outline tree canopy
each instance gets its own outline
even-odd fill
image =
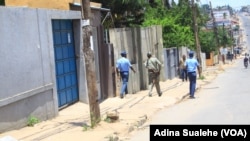
[[[5,0],[0,0],[0,5],[5,5]]]
[[[196,48],[195,47],[194,28],[192,8],[190,4],[190,0],[179,0],[178,4],[173,0],[147,0],[149,1],[141,0],[111,0],[107,1],[99,0],[91,0],[93,1],[102,3],[103,7],[110,9],[114,20],[114,24],[116,28],[125,27],[135,27],[155,25],[161,25],[163,29],[163,44],[165,48],[186,46],[192,49]],[[209,19],[208,13],[210,10],[208,5],[204,5],[200,7],[199,5],[195,4],[196,8],[196,17],[198,25],[199,36],[200,44],[202,51],[207,52],[216,51],[217,46],[230,45],[232,40],[230,38],[225,32],[220,32],[219,37],[219,45],[216,45],[214,32],[205,30],[205,31],[201,30]]]

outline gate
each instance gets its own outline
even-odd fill
[[[61,108],[78,101],[79,97],[78,90],[77,76],[76,65],[76,61],[74,44],[73,31],[72,20],[52,20],[53,35],[54,47],[56,75],[56,80],[58,99],[59,108]]]
[[[164,49],[164,69],[166,77],[166,79],[172,79],[176,77],[177,76],[178,76],[177,70],[178,64],[178,52],[177,48],[166,48],[168,49]]]

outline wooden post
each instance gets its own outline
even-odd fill
[[[90,111],[91,127],[93,127],[98,123],[99,123],[101,118],[100,114],[100,110],[98,98],[98,94],[96,78],[95,65],[94,51],[91,49],[90,38],[92,33],[92,29],[90,24],[85,26],[84,26],[82,31],[83,33],[83,51],[85,59],[86,72],[87,80],[88,91],[89,103]],[[90,5],[90,1],[88,0],[82,0],[82,15],[84,15],[82,18],[85,20],[90,20],[91,16]]]
[[[194,30],[195,38],[196,48],[196,52],[198,60],[200,64],[200,68],[198,69],[199,75],[200,78],[202,75],[202,62],[201,55],[201,51],[198,35],[198,27],[196,17],[196,7],[194,3],[194,0],[192,0],[192,8],[193,14]]]
[[[215,21],[215,19],[212,6],[211,2],[210,1],[211,14],[213,21],[213,28],[216,40],[216,44],[218,53],[218,62],[216,63],[219,63],[220,57],[220,49],[219,51],[220,47],[219,49],[219,43],[218,32],[217,27]]]

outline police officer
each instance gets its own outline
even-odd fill
[[[148,94],[150,98],[152,95],[152,91],[155,84],[155,86],[159,97],[160,96],[162,95],[162,90],[161,92],[159,82],[159,77],[162,65],[160,61],[155,57],[152,57],[152,56],[151,52],[148,52],[147,55],[148,59],[147,60],[144,64],[148,70],[149,80],[149,84],[151,85],[149,90],[149,94]]]
[[[126,51],[122,51],[121,54],[121,58],[117,60],[116,65],[116,70],[118,77],[120,77],[122,81],[122,86],[120,92],[120,98],[123,98],[125,93],[127,93],[127,85],[129,78],[129,72],[130,68],[135,74],[136,71],[135,70],[128,59],[127,60],[127,55]]]
[[[190,94],[190,98],[193,99],[195,98],[194,95],[196,87],[197,72],[197,68],[199,70],[200,65],[198,61],[196,61],[198,60],[194,58],[194,52],[192,51],[189,52],[189,57],[185,62],[185,66],[187,70],[188,75],[190,84],[189,89]]]

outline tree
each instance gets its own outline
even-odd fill
[[[146,4],[144,0],[111,0],[109,1],[93,0],[96,1],[102,2],[103,6],[111,9],[112,14],[114,18],[115,23],[115,27],[120,27],[145,26],[158,25],[162,25],[163,29],[163,44],[165,48],[172,47],[176,47],[187,46],[192,49],[195,49],[194,30],[192,12],[192,8],[190,4],[190,0],[179,0],[178,4],[173,0],[148,0]],[[198,31],[200,31],[201,26],[205,25],[205,24],[208,19],[208,15],[206,11],[200,8],[196,8],[196,18],[198,25]]]
[[[173,0],[171,2],[171,7],[176,7],[177,5],[175,1]]]
[[[200,42],[202,52],[209,53],[215,51],[217,51],[217,49],[215,37],[213,31],[206,31],[202,30],[199,32]]]
[[[188,17],[183,16],[184,10],[180,8],[177,5],[171,8],[172,9],[167,9],[161,6],[161,1],[157,0],[155,0],[156,4],[153,8],[150,4],[146,8],[144,19],[142,26],[158,25],[162,25],[163,31],[163,41],[164,47],[168,48],[169,47],[192,46],[194,45],[193,33],[190,27],[190,22],[185,22],[188,24],[183,24],[182,20],[183,21],[188,21],[188,18]]]
[[[228,46],[232,46],[233,44],[233,40],[231,36],[230,37],[230,32],[226,29],[224,28],[223,30],[223,27],[219,27],[218,30],[219,45],[224,47]]]
[[[203,64],[201,57],[201,48],[199,39],[198,34],[199,34],[198,27],[197,18],[197,14],[196,9],[197,11],[197,6],[198,5],[194,4],[194,0],[190,1],[192,2],[192,8],[193,24],[195,41],[195,45],[197,58],[200,64],[200,66],[198,70],[199,74],[199,77],[203,76],[202,75],[202,65],[203,67],[202,62]]]
[[[171,4],[170,4],[169,0],[162,0],[163,6],[168,9],[170,9],[171,8]]]
[[[111,0],[107,1],[99,0],[93,0],[94,2],[98,2],[102,3],[103,7],[108,8],[111,10],[111,13],[114,20],[114,23],[115,27],[119,28],[120,27],[125,27],[140,26],[143,21],[144,10],[145,0]]]

